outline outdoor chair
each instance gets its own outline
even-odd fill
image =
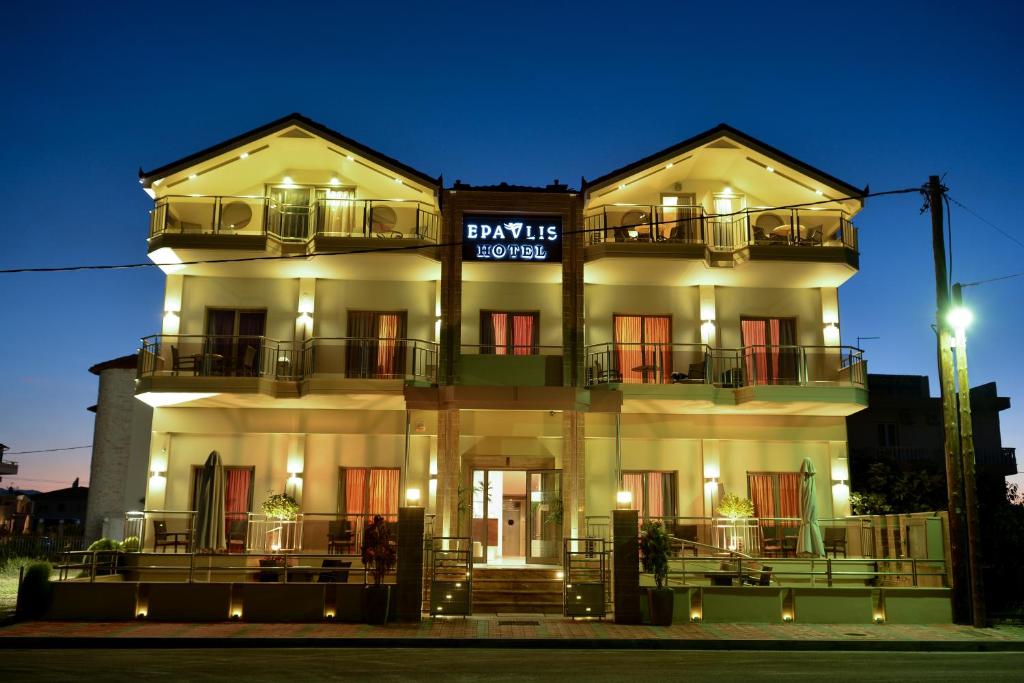
[[[154,536],[154,550],[173,548],[176,554],[179,546],[188,549],[189,543],[190,532],[186,531],[182,532],[168,532],[165,521],[153,520]]]
[[[171,345],[172,365],[172,369],[175,374],[183,370],[190,370],[193,374],[197,374],[198,368],[196,356],[191,356],[181,357],[176,346]]]
[[[323,559],[321,567],[325,569],[337,567],[338,571],[322,571],[318,577],[318,583],[347,583],[349,579],[349,572],[352,562],[348,561],[329,559]]]
[[[230,524],[227,535],[227,549],[229,553],[233,552],[232,548],[238,548],[237,552],[244,553],[246,548],[247,540],[247,522],[244,520],[235,520],[230,522]]]
[[[354,550],[354,543],[355,535],[353,529],[353,524],[351,520],[329,521],[328,530],[328,543],[327,550],[328,554],[342,553],[347,550],[350,551]]]
[[[255,364],[257,352],[257,349],[250,345],[247,345],[244,352],[241,373],[244,376],[252,376],[256,375]]]
[[[783,555],[795,557],[797,551],[799,528],[796,526],[787,526],[782,528],[782,547]]]
[[[827,527],[824,531],[824,545],[826,556],[830,551],[834,558],[838,556],[837,553],[841,551],[845,559],[847,556],[847,546],[846,529],[841,527]]]
[[[765,587],[770,586],[772,571],[772,567],[767,565],[762,565],[758,574],[752,575],[745,575],[742,579],[742,586],[754,586]]]
[[[698,363],[690,363],[686,378],[690,382],[704,383],[705,378],[705,362],[700,362]]]
[[[783,553],[783,543],[782,539],[778,534],[778,529],[774,527],[764,529],[764,534],[761,545],[762,554],[768,557],[780,557]]]

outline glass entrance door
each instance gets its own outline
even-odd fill
[[[533,470],[527,472],[527,481],[530,505],[529,510],[527,536],[529,540],[527,550],[527,562],[538,564],[558,564],[561,551],[563,511],[561,492],[561,470]]]

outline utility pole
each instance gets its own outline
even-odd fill
[[[936,325],[938,345],[939,380],[943,412],[944,448],[947,488],[950,553],[952,567],[954,620],[958,623],[972,623],[970,600],[970,572],[966,550],[966,527],[964,515],[963,486],[959,449],[959,436],[952,352],[952,337],[947,317],[949,310],[949,290],[944,239],[943,194],[945,189],[938,176],[930,176],[927,188],[928,200],[931,216],[937,304]]]
[[[971,584],[970,589],[972,622],[975,627],[981,628],[986,626],[986,620],[982,566],[982,555],[978,501],[975,477],[975,457],[966,343],[966,320],[963,325],[955,330],[955,355],[958,389],[960,445],[964,491],[964,502],[966,507],[967,535]],[[958,283],[953,285],[953,305],[958,308],[962,308],[962,286]]]

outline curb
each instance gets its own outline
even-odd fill
[[[765,651],[794,652],[844,651],[853,652],[940,652],[963,653],[998,652],[1024,652],[1024,641],[953,641],[943,640],[921,641],[878,641],[817,640],[812,641],[758,640],[589,639],[517,639],[367,638],[302,638],[280,637],[204,638],[178,637],[163,638],[149,637],[46,637],[13,636],[0,638],[0,650],[21,649],[211,649],[276,648],[328,649],[332,648],[487,649],[561,649],[594,650]]]

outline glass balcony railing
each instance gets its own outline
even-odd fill
[[[394,379],[429,382],[436,381],[437,347],[436,343],[413,339],[315,338],[302,342],[278,341],[262,336],[178,335],[154,335],[143,338],[138,367],[138,377],[175,376],[204,377],[256,377],[287,381],[296,381],[314,378],[334,379]]]
[[[285,204],[273,198],[250,196],[169,196],[158,199],[150,213],[150,237],[168,234],[201,235],[272,235],[280,239],[304,241],[316,237],[348,237],[418,239],[437,242],[440,228],[440,216],[434,208],[422,202],[411,200],[363,199],[319,199],[309,204]]]
[[[858,251],[857,230],[843,211],[834,209],[779,209],[752,207],[730,215],[709,214],[699,206],[621,205],[617,204],[596,208],[584,214],[587,245],[610,243],[627,243],[700,244],[716,251],[733,251],[744,247],[784,245],[807,247],[844,247]]]
[[[588,385],[615,384],[698,384],[729,388],[764,385],[815,386],[866,386],[866,367],[861,349],[847,346],[750,346],[733,349],[715,349],[700,344],[644,343],[606,343],[589,346],[586,355],[586,380]]]

